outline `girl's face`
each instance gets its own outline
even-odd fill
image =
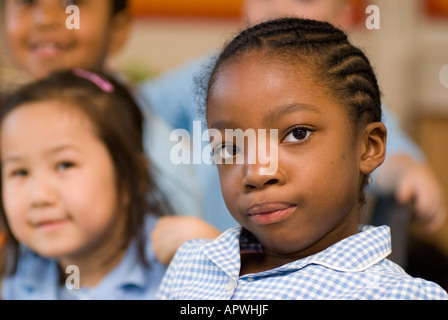
[[[84,256],[91,256],[100,251],[104,254],[104,248],[114,248],[110,244],[119,240],[125,226],[124,215],[117,210],[117,199],[116,180],[113,162],[106,147],[96,136],[90,121],[84,113],[77,108],[60,101],[52,100],[21,105],[5,117],[0,130],[0,141],[3,199],[4,209],[12,232],[17,240],[43,256],[69,259]]]
[[[279,63],[258,53],[248,53],[241,58],[225,64],[219,72],[211,90],[207,106],[207,122],[210,128],[218,129],[224,138],[224,129],[266,129],[267,133],[272,129],[278,129],[278,170],[267,175],[259,160],[254,164],[219,164],[218,168],[224,199],[233,217],[245,228],[252,232],[264,247],[264,252],[278,256],[298,258],[317,252],[358,231],[358,216],[359,196],[362,174],[367,174],[361,154],[366,151],[363,141],[364,135],[356,136],[343,106],[314,82],[306,68]],[[247,148],[236,146],[235,151],[244,150],[247,161]],[[229,154],[231,148],[227,145],[224,154]],[[223,141],[231,144],[235,141]]]
[[[90,0],[76,1],[54,0],[6,0],[4,14],[5,20],[6,38],[11,56],[19,67],[30,73],[33,78],[43,78],[53,71],[76,67],[85,69],[102,70],[107,54],[117,51],[121,46],[124,34],[127,30],[125,24],[118,24],[119,17],[111,18],[111,0]],[[68,29],[66,23],[72,13],[66,13],[66,8],[73,3],[79,8],[80,29]]]

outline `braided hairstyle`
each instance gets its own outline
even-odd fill
[[[376,77],[368,59],[362,51],[350,43],[346,34],[341,30],[328,23],[314,20],[295,18],[280,18],[256,25],[243,31],[230,42],[226,46],[214,62],[213,68],[206,81],[205,96],[206,102],[215,82],[217,76],[225,66],[249,51],[258,51],[277,59],[281,59],[290,65],[300,63],[308,67],[314,75],[317,83],[327,90],[349,108],[348,112],[352,117],[353,123],[364,125],[370,122],[381,121],[381,96]]]
[[[256,51],[264,54],[271,58],[291,66],[298,64],[307,68],[313,75],[316,84],[320,86],[339,101],[341,106],[346,106],[351,123],[357,132],[371,122],[381,121],[382,116],[381,105],[381,95],[377,80],[369,60],[361,50],[350,43],[346,34],[341,30],[326,22],[297,18],[280,18],[258,24],[243,31],[228,43],[213,63],[206,77],[202,77],[198,83],[202,88],[202,99],[205,106],[218,76],[225,66],[240,59],[243,55]],[[360,198],[361,205],[365,203],[365,197],[361,191]],[[367,183],[369,178],[365,175],[362,190]]]

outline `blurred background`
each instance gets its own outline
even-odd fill
[[[385,102],[397,115],[403,128],[419,145],[425,153],[428,161],[438,176],[448,197],[448,0],[353,0],[358,9],[354,14],[357,24],[351,40],[366,52],[371,60],[379,79]],[[132,32],[124,50],[110,61],[110,67],[137,81],[154,76],[219,48],[243,26],[241,16],[242,0],[131,0],[134,19]],[[2,45],[0,48],[0,80],[1,90],[8,92],[26,78],[8,61]],[[437,254],[448,257],[448,222],[445,227],[431,238],[424,240],[437,246]],[[366,7],[372,3],[380,8],[380,29],[367,29],[365,23],[369,15],[366,11]],[[448,263],[445,268],[444,282],[448,280]],[[426,261],[426,267],[431,264],[430,257]]]

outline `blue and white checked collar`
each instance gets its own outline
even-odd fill
[[[439,285],[425,280],[409,276],[397,265],[386,258],[391,252],[390,232],[388,226],[376,227],[363,226],[358,233],[340,241],[320,252],[270,270],[239,276],[240,268],[240,255],[249,250],[259,250],[259,244],[245,235],[241,227],[230,228],[215,240],[191,240],[181,246],[173,259],[161,284],[157,298],[164,299],[211,299],[222,300],[233,299],[237,300],[258,299],[264,300],[317,299],[401,299],[447,299],[448,295]]]
[[[279,272],[297,270],[311,264],[318,264],[337,271],[348,272],[358,272],[363,271],[387,257],[391,252],[390,229],[386,226],[377,227],[367,226],[360,226],[360,232],[352,236],[342,240],[322,251],[316,254],[284,265],[275,269],[275,272]],[[238,277],[241,266],[234,261],[240,261],[240,251],[241,239],[243,239],[243,247],[249,246],[254,249],[260,244],[244,241],[251,238],[244,235],[247,231],[238,226],[233,228],[228,229],[215,240],[204,245],[202,251],[205,255],[232,278]],[[274,270],[269,270],[265,272],[271,272]],[[220,248],[219,252],[216,248]]]

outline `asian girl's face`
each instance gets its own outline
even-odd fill
[[[264,247],[264,252],[279,256],[298,258],[320,251],[334,243],[358,231],[358,212],[360,187],[363,176],[369,173],[384,160],[384,127],[381,123],[369,124],[367,129],[358,135],[351,124],[345,107],[317,84],[307,69],[298,65],[293,66],[269,58],[260,53],[245,53],[243,57],[226,63],[219,71],[209,94],[207,106],[207,122],[210,128],[218,129],[225,138],[225,129],[249,129],[278,130],[278,156],[278,171],[267,173],[260,161],[251,164],[247,159],[247,148],[234,144],[236,140],[226,141],[220,145],[213,145],[216,156],[230,157],[243,151],[245,159],[244,164],[218,164],[218,168],[224,199],[231,214],[243,227],[252,232]]]
[[[53,71],[77,67],[85,69],[102,70],[108,55],[114,53],[120,49],[123,44],[127,34],[129,21],[125,19],[124,13],[112,17],[111,10],[111,0],[89,0],[77,1],[55,0],[5,0],[4,16],[7,45],[10,55],[18,67],[26,71],[34,78],[43,78]],[[66,8],[73,3],[79,8],[79,29],[67,29],[66,22],[73,12],[66,13]]]
[[[90,121],[84,113],[77,108],[62,102],[50,100],[22,105],[10,112],[3,120],[0,132],[0,141],[3,205],[10,228],[17,240],[43,256],[70,259],[86,255],[90,257],[98,251],[104,252],[104,248],[114,248],[109,244],[118,242],[125,226],[124,215],[117,210],[117,187],[113,161],[106,147],[96,136]]]

